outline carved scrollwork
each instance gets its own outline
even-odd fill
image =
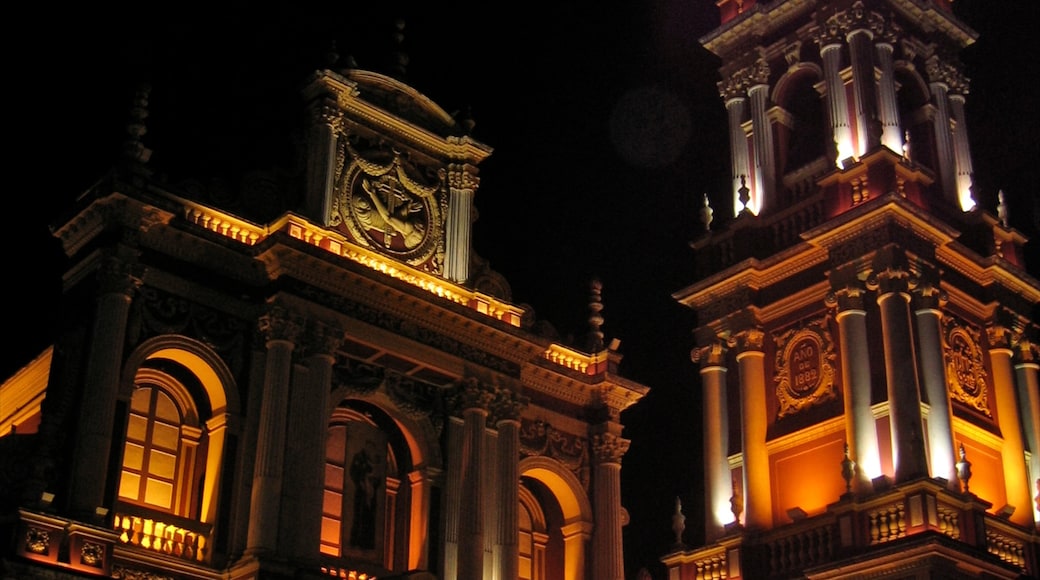
[[[947,375],[948,393],[954,400],[990,417],[986,377],[979,337],[979,331],[968,327],[952,317],[946,317],[944,321],[944,361]]]
[[[826,317],[810,321],[805,327],[792,329],[774,338],[777,345],[775,382],[777,383],[776,393],[779,402],[778,419],[808,408],[837,398],[837,391],[834,382],[834,361],[836,357]]]
[[[589,445],[587,440],[578,436],[560,431],[545,421],[539,420],[521,420],[519,435],[519,441],[521,453],[528,456],[543,456],[555,459],[573,472],[587,489],[588,483],[588,474],[587,470],[589,453]]]

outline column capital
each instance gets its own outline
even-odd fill
[[[877,290],[880,298],[881,295],[896,293],[908,295],[910,290],[916,286],[916,281],[908,271],[897,266],[887,266],[880,270],[871,273],[867,280],[866,287],[872,290]]]
[[[97,271],[100,294],[120,294],[131,298],[142,285],[143,267],[139,265],[113,256],[104,259]]]
[[[344,340],[344,331],[338,324],[315,320],[307,320],[306,325],[306,332],[301,334],[302,350],[302,356],[319,356],[334,357],[336,352]]]
[[[449,164],[447,168],[447,180],[449,187],[453,190],[475,190],[479,188],[480,179],[477,175],[478,171],[476,167],[470,164]]]
[[[857,280],[848,282],[844,286],[835,288],[825,298],[825,303],[830,307],[836,309],[838,313],[854,310],[865,310],[865,305],[864,301],[867,291],[865,285],[861,282]]]
[[[1012,346],[1014,350],[1017,364],[1031,364],[1035,365],[1040,363],[1040,345],[1020,335],[1012,339]]]
[[[319,100],[313,103],[309,110],[311,123],[314,125],[324,126],[337,132],[343,128],[343,113],[337,103],[335,98],[330,96]]]
[[[1014,333],[1012,329],[1004,324],[996,323],[990,323],[985,329],[987,340],[991,350],[996,349],[1007,350],[1011,350],[1014,337]]]
[[[463,377],[456,382],[454,394],[450,395],[448,403],[453,414],[460,415],[468,410],[475,409],[489,413],[491,404],[496,398],[495,389],[483,383],[474,377]]]
[[[691,361],[700,364],[701,369],[709,367],[725,366],[727,350],[728,350],[723,340],[719,339],[705,346],[697,347],[691,350]]]
[[[503,423],[510,422],[518,424],[523,411],[529,403],[530,398],[505,388],[498,388],[495,391],[493,400],[489,402],[489,424],[497,427]]]
[[[914,304],[916,310],[939,310],[947,303],[948,299],[947,293],[935,284],[931,282],[920,282],[912,289],[912,297]]]
[[[736,332],[732,335],[729,341],[729,346],[736,349],[739,353],[754,352],[764,352],[764,343],[765,333],[761,328],[753,327]]]
[[[258,319],[258,330],[267,342],[279,340],[295,343],[299,337],[304,323],[297,314],[282,306],[276,304],[268,305],[267,312]]]
[[[611,463],[620,464],[630,445],[630,441],[612,433],[608,432],[594,434],[592,437],[592,449],[595,460],[598,464]]]

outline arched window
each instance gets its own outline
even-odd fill
[[[158,384],[141,384],[133,391],[125,439],[119,493],[121,500],[187,517],[193,501],[190,494],[193,471],[193,460],[201,432],[197,426],[185,423],[185,412],[168,391]]]

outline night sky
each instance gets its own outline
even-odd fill
[[[398,17],[404,21],[402,50],[408,55],[406,80],[449,112],[469,111],[476,124],[472,136],[495,150],[481,166],[473,250],[510,281],[515,303],[527,306],[565,337],[587,331],[589,280],[601,279],[605,335],[621,340],[621,374],[652,387],[646,398],[623,415],[631,448],[625,459],[621,485],[632,523],[626,529],[626,568],[654,565],[673,540],[670,519],[676,495],[687,505],[687,542],[699,542],[700,432],[698,371],[689,358],[694,317],[671,299],[670,294],[694,282],[690,242],[698,233],[697,210],[705,193],[714,201],[716,226],[725,221],[729,156],[725,112],[716,89],[718,62],[696,42],[719,24],[713,0],[637,0],[618,8],[602,2],[500,3],[469,1],[406,4],[383,2],[358,12],[352,1],[328,6],[306,1],[261,12],[240,2],[241,11],[163,2],[133,5],[98,14],[95,5],[71,6],[56,23],[53,5],[32,5],[18,44],[8,37],[8,149],[15,156],[7,168],[7,295],[14,300],[14,339],[0,363],[4,377],[46,346],[60,284],[61,256],[46,227],[68,203],[105,172],[118,155],[134,86],[144,80],[152,86],[146,143],[153,151],[151,166],[172,178],[211,175],[234,185],[244,172],[290,161],[288,130],[303,110],[299,89],[309,72],[326,66],[332,41],[341,59],[351,54],[360,68],[387,72]],[[978,200],[993,211],[998,189],[1004,189],[1011,206],[1011,225],[1033,238],[1040,230],[1037,67],[1032,37],[1040,12],[1035,1],[957,0],[956,9],[982,36],[963,56],[971,83],[967,109]],[[1037,274],[1036,249],[1030,271]]]

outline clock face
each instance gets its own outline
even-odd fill
[[[436,268],[435,260],[431,261],[437,245],[439,209],[434,195],[417,187],[408,187],[411,183],[398,178],[396,170],[375,174],[367,173],[355,164],[348,173],[344,188],[340,191],[337,208],[340,220],[358,243],[413,265],[423,265],[424,269]]]

